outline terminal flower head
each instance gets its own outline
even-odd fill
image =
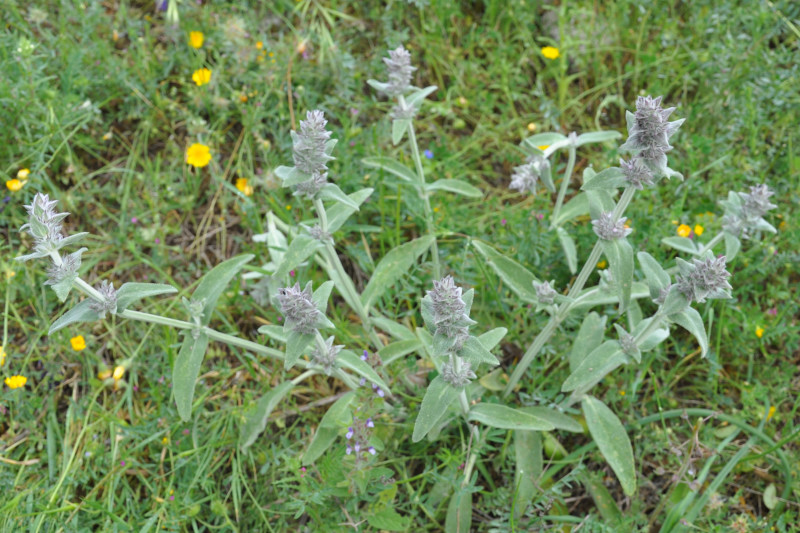
[[[189,42],[190,46],[196,49],[200,49],[203,45],[204,41],[204,36],[203,32],[199,31],[191,31],[189,35]]]
[[[198,143],[194,143],[187,148],[186,155],[186,162],[190,165],[196,168],[201,168],[207,166],[211,160],[211,154],[208,146]]]
[[[558,48],[551,46],[546,46],[541,49],[541,53],[545,58],[550,60],[554,60],[560,57],[560,52]]]
[[[4,382],[9,388],[14,389],[24,387],[27,381],[27,377],[20,375],[16,375],[5,378]]]
[[[192,76],[192,79],[198,87],[209,83],[211,79],[211,70],[207,68],[200,68],[202,69],[195,70]]]

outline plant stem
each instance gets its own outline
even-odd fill
[[[417,189],[423,201],[424,212],[428,235],[434,236],[434,240],[431,249],[433,261],[433,275],[436,280],[441,279],[442,275],[438,249],[438,244],[435,238],[435,231],[432,210],[430,204],[429,194],[425,187],[425,177],[418,145],[413,124],[409,124],[408,131],[409,138],[412,154],[419,180],[417,185]],[[403,97],[400,96],[402,106]]]
[[[534,340],[514,370],[503,392],[504,397],[508,396],[520,380],[527,369],[543,347],[548,341],[561,323],[575,306],[577,296],[583,288],[599,259],[602,253],[602,247],[600,241],[598,240],[568,293],[567,297],[573,300],[561,306],[558,311],[548,322]],[[615,221],[619,219],[629,204],[635,192],[634,187],[626,187],[614,209],[612,215]]]
[[[472,424],[467,420],[468,427],[470,428],[471,442],[468,459],[464,471],[464,479],[462,483],[462,487],[468,485],[472,470],[479,454],[479,447],[480,431],[477,424]],[[469,400],[466,391],[466,386],[459,393],[459,403],[463,414],[466,419],[470,409],[469,404]],[[460,373],[462,363],[460,357],[456,356],[450,353],[450,361],[454,368],[456,374]]]
[[[711,240],[701,247],[697,253],[697,257],[701,257],[715,246],[721,241],[723,240],[725,233],[724,231],[719,231]],[[672,275],[680,271],[676,265],[666,270],[668,274]]]
[[[576,148],[574,143],[569,143],[568,161],[558,194],[554,210],[551,216],[551,229],[555,227],[555,223],[561,210],[575,164],[576,158]]]

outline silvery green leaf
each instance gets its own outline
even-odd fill
[[[411,124],[411,119],[396,119],[392,121],[392,141],[395,146],[400,143]]]
[[[671,315],[682,311],[689,306],[689,302],[685,295],[680,292],[675,285],[673,285],[660,308],[660,313],[667,315]]]
[[[777,233],[777,230],[768,222],[764,218],[759,218],[755,224],[754,230],[759,231],[767,231],[771,233]]]
[[[275,278],[282,279],[292,270],[296,268],[323,246],[319,241],[308,235],[297,235],[292,241],[284,255],[283,260],[273,276]]]
[[[662,238],[661,242],[666,245],[683,252],[689,253],[693,255],[698,255],[699,251],[693,240],[685,237],[680,237],[675,236],[671,237]]]
[[[376,317],[372,319],[373,324],[382,330],[388,333],[395,338],[399,340],[413,340],[417,338],[413,331],[404,326],[384,317]]]
[[[776,508],[781,501],[777,494],[777,489],[775,483],[770,483],[764,491],[763,496],[762,495],[764,504],[767,509],[772,510]]]
[[[347,195],[336,185],[332,183],[329,183],[321,189],[319,194],[321,198],[333,200],[340,203],[343,203],[356,211],[359,211],[359,205]]]
[[[579,135],[574,145],[577,147],[590,143],[598,143],[612,141],[621,138],[622,134],[616,131],[598,131],[594,132],[590,132]]]
[[[191,417],[192,403],[197,379],[209,341],[208,335],[200,331],[197,337],[190,333],[186,334],[180,350],[174,364],[172,384],[174,397],[179,415],[183,421],[188,421]]]
[[[465,304],[465,308],[464,313],[469,316],[473,302],[474,296],[474,289],[470,289],[463,292],[462,296],[462,300]],[[471,321],[472,324],[475,324],[475,322]]]
[[[602,343],[604,339],[604,334],[607,317],[604,315],[600,315],[595,312],[591,312],[586,315],[583,321],[573,343],[572,348],[568,357],[570,370],[574,372],[584,358]]]
[[[539,176],[542,182],[551,193],[555,193],[556,189],[552,177],[552,169],[550,163],[545,165],[541,165],[541,171]]]
[[[483,197],[483,194],[481,190],[463,181],[452,179],[442,179],[426,185],[426,189],[429,191],[442,190],[459,194],[466,197],[477,198]]]
[[[416,419],[412,436],[412,442],[418,442],[424,438],[431,430],[439,419],[446,413],[449,406],[459,396],[459,390],[449,385],[441,376],[437,376],[432,380],[427,389],[421,404],[419,412]]]
[[[439,87],[435,86],[429,86],[422,89],[418,89],[414,91],[404,98],[408,107],[418,107],[424,99],[435,91]]]
[[[255,441],[258,436],[265,430],[269,416],[279,402],[290,392],[294,385],[291,381],[287,381],[273,388],[264,395],[259,400],[245,415],[245,420],[241,427],[239,439],[239,446],[242,451],[246,451]]]
[[[621,169],[616,167],[611,167],[600,172],[587,181],[582,185],[581,190],[611,190],[627,186],[627,183],[625,177]]]
[[[25,262],[29,260],[46,257],[50,256],[48,252],[37,251],[28,255],[18,256],[13,259],[20,262]]]
[[[633,281],[634,262],[633,259],[633,249],[625,238],[613,240],[600,240],[605,255],[608,259],[609,263],[609,267],[618,290],[620,302],[619,311],[620,314],[624,313],[630,301]]]
[[[561,227],[556,227],[557,235],[562,246],[569,270],[574,275],[577,271],[577,249],[574,241],[567,231]]]
[[[287,339],[284,363],[284,369],[287,370],[293,367],[307,348],[314,340],[315,336],[312,334],[306,334],[300,333],[294,330],[290,330],[287,334]]]
[[[648,284],[651,296],[654,300],[659,297],[662,290],[666,288],[670,285],[670,276],[650,254],[642,251],[637,253],[637,257]]]
[[[725,231],[724,237],[726,252],[725,254],[727,261],[732,261],[741,249],[741,242],[739,238],[726,232]]]
[[[372,79],[367,80],[367,82],[370,86],[376,90],[381,93],[385,93],[389,86],[389,84]]]
[[[48,335],[51,335],[57,331],[71,324],[79,322],[93,322],[99,320],[100,318],[97,312],[91,309],[92,300],[88,298],[81,301],[58,318],[51,326],[48,331]]]
[[[422,327],[416,328],[416,333],[419,339],[422,343],[424,348],[427,355],[435,365],[438,371],[441,365],[439,359],[435,357],[432,349],[433,343],[433,337],[426,329]]]
[[[435,332],[433,338],[433,342],[432,347],[433,351],[436,356],[446,356],[452,349],[458,340],[456,337],[449,337],[441,333]]]
[[[514,511],[515,517],[519,518],[523,515],[535,495],[539,490],[539,481],[543,468],[541,433],[536,431],[519,430],[514,432],[514,446],[515,452]]]
[[[570,416],[561,412],[542,406],[528,406],[520,408],[520,411],[528,413],[536,417],[546,421],[553,425],[554,428],[571,432],[581,433],[585,432],[580,423]]]
[[[598,220],[603,213],[612,213],[615,207],[615,203],[610,194],[604,190],[590,190],[585,192],[588,198],[589,212],[592,220]]]
[[[420,340],[416,338],[397,341],[382,347],[378,352],[380,358],[384,365],[388,365],[392,362],[411,353],[417,352],[422,348],[422,344]]]
[[[390,394],[389,386],[383,380],[367,362],[363,360],[353,352],[349,350],[342,350],[337,357],[337,363],[342,367],[350,370],[363,377],[370,382],[375,384],[388,394]]]
[[[627,313],[627,317],[629,326],[629,329],[632,329],[642,321],[643,317],[643,313],[641,308],[636,299],[632,296],[629,305]]]
[[[433,331],[436,329],[433,314],[433,305],[430,297],[431,296],[427,295],[422,298],[421,303],[421,309],[420,309],[423,321],[428,330]]]
[[[587,215],[589,212],[589,197],[584,193],[579,193],[573,197],[570,201],[566,203],[559,213],[557,218],[552,222],[557,226],[562,226],[565,222],[578,216]]]
[[[514,260],[503,255],[496,251],[492,246],[477,240],[472,240],[471,242],[474,248],[482,255],[489,265],[512,291],[524,301],[530,303],[537,303],[536,291],[533,286],[533,281],[539,281],[533,274],[520,264]]]
[[[487,350],[492,350],[502,339],[506,334],[508,330],[504,327],[499,327],[493,329],[478,336],[478,339],[483,346]]]
[[[593,307],[600,305],[607,305],[620,302],[618,294],[613,294],[598,287],[594,287],[589,289],[584,289],[576,299],[571,310],[580,310]],[[631,295],[631,299],[639,299],[649,297],[650,293],[646,284],[635,280],[632,285]]]
[[[51,284],[51,287],[56,294],[58,299],[62,303],[66,300],[72,287],[77,275],[75,275],[64,279],[56,283]]]
[[[617,528],[622,527],[622,513],[619,508],[616,501],[604,484],[603,479],[604,476],[599,473],[584,471],[579,474],[578,478],[586,489],[594,502],[605,525]]]
[[[205,305],[201,322],[204,326],[208,324],[219,297],[233,277],[240,271],[242,267],[254,257],[252,254],[242,254],[227,260],[219,264],[203,276],[192,295],[192,299],[198,301],[205,300]]]
[[[330,139],[325,142],[324,152],[328,155],[329,155],[331,154],[336,144],[338,143],[338,139]]]
[[[378,264],[361,296],[361,304],[368,309],[376,299],[394,286],[395,282],[410,270],[420,256],[430,248],[434,241],[434,236],[427,235],[406,243],[392,250],[384,256]]]
[[[278,166],[274,172],[282,181],[282,187],[288,187],[302,183],[311,179],[311,175],[302,172],[295,167]]]
[[[472,529],[472,493],[468,490],[464,489],[459,486],[451,497],[448,503],[445,525],[445,533],[470,533]]]
[[[600,401],[590,396],[585,396],[582,402],[582,407],[588,428],[601,453],[617,476],[626,495],[632,496],[636,490],[637,483],[635,466],[631,444],[624,427],[613,411]]]
[[[567,140],[567,137],[559,133],[553,132],[545,132],[528,137],[522,141],[524,145],[534,148],[540,151],[545,150],[541,146],[547,147],[554,144]]]
[[[169,285],[165,284],[141,283],[129,282],[123,284],[117,292],[117,313],[121,313],[133,303],[145,298],[158,295],[178,293],[177,289]]]
[[[328,300],[334,286],[334,282],[329,280],[320,285],[312,294],[312,301],[323,315],[326,313]]]
[[[623,352],[618,342],[614,340],[608,340],[596,348],[583,359],[562,385],[561,392],[569,392],[577,390],[587,390],[603,379],[606,375],[618,367],[627,363],[628,358]]]
[[[703,320],[698,311],[691,307],[687,307],[682,311],[669,315],[669,319],[682,327],[692,334],[697,340],[701,348],[701,353],[702,357],[706,357],[708,350],[708,340]]]
[[[283,326],[271,325],[264,325],[258,328],[258,333],[266,335],[272,339],[282,344],[287,344],[287,338],[286,333]]]
[[[376,168],[381,169],[394,175],[405,181],[412,183],[419,183],[419,178],[417,174],[406,166],[392,158],[386,157],[370,157],[362,159],[362,163],[369,168]]]
[[[670,336],[670,332],[668,327],[661,327],[653,332],[645,339],[640,342],[638,346],[642,353],[650,351],[660,344]],[[650,323],[653,318],[643,319],[633,330],[632,333],[635,336],[642,332]]]
[[[328,221],[328,232],[332,233],[340,229],[350,215],[356,211],[348,205],[337,203],[327,209]],[[351,200],[359,206],[370,196],[374,189],[370,188],[365,188],[348,195]]]
[[[82,232],[77,234],[69,235],[56,242],[55,250],[59,250],[67,246],[75,244],[81,241],[86,236],[90,234],[87,232]]]
[[[485,363],[494,366],[499,365],[499,360],[488,350],[484,346],[476,337],[470,336],[465,342],[459,354],[462,358],[471,363],[473,369],[476,369],[480,363]]]
[[[356,397],[356,391],[350,391],[334,402],[322,418],[320,422],[309,446],[302,458],[302,465],[308,465],[314,463],[333,443],[336,439],[340,431],[341,427],[345,426],[351,421],[352,417],[349,410],[350,405]]]
[[[518,430],[550,431],[554,429],[554,425],[549,421],[528,412],[518,409],[514,409],[503,405],[481,402],[471,408],[467,416],[468,421],[479,422],[487,426],[501,429]]]

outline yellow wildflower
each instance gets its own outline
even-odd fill
[[[762,338],[763,335],[765,330],[761,326],[757,326],[755,331],[755,335],[759,338]]]
[[[20,180],[15,178],[10,180],[6,181],[6,185],[9,190],[13,192],[19,191],[23,186],[24,184],[25,183]]]
[[[97,377],[101,380],[105,380],[111,377],[112,373],[111,369],[105,368],[99,372]]]
[[[110,131],[103,134],[102,139],[105,143],[105,141],[109,141],[112,137],[113,135],[111,131]]]
[[[196,49],[200,49],[203,45],[204,40],[204,36],[203,32],[197,31],[191,31],[189,35],[189,45]]]
[[[119,380],[123,377],[125,372],[125,368],[123,366],[119,365],[120,366],[116,366],[113,372],[113,377],[115,380]]]
[[[3,346],[1,344],[0,346],[0,365],[1,367],[4,363],[6,357],[6,353]]]
[[[274,56],[274,52],[269,52],[269,54],[268,54],[270,58],[273,58]]]
[[[773,417],[776,410],[776,408],[775,406],[771,406],[769,409],[768,414],[766,419],[768,421]]]
[[[606,260],[602,260],[598,262],[596,266],[601,269],[606,268],[607,264]]]
[[[559,49],[555,47],[549,46],[541,48],[541,52],[544,57],[551,60],[557,59],[560,55]]]
[[[286,205],[286,210],[289,211],[293,208],[292,207],[291,205]]]
[[[235,185],[238,190],[248,196],[252,195],[254,191],[253,187],[248,184],[248,180],[245,178],[238,178]]]
[[[248,96],[245,94],[241,94],[239,98],[242,103],[246,103],[248,100]]]
[[[261,41],[257,41],[255,45],[258,50],[259,48],[259,50],[263,48],[263,42]]]
[[[77,351],[83,351],[86,347],[85,338],[81,335],[71,338],[70,341],[72,348]]]
[[[683,238],[689,237],[692,231],[691,227],[685,224],[681,224],[677,229],[677,234],[681,237],[685,237]]]
[[[211,70],[206,68],[202,68],[195,71],[192,76],[192,80],[196,83],[197,86],[201,86],[209,83],[211,79]]]
[[[197,168],[201,168],[207,166],[211,159],[210,150],[208,146],[199,143],[195,143],[188,147],[186,154],[186,162],[191,165]]]
[[[698,224],[697,223],[694,227],[694,232],[697,236],[701,236],[704,231],[704,227],[702,225]]]
[[[15,271],[14,271],[10,269],[6,269],[4,273],[5,273],[6,282],[12,278],[16,275]]]
[[[27,179],[30,174],[30,170],[27,168],[21,168],[17,173],[17,178],[21,180],[27,180]]]
[[[533,132],[535,131],[537,127],[535,123],[534,122],[530,122],[527,126],[528,131]]]
[[[619,393],[621,396],[625,396],[626,392],[627,391],[621,390],[620,389]]]
[[[27,381],[27,378],[21,375],[16,375],[9,377],[5,378],[4,382],[9,388],[14,389],[24,387]]]

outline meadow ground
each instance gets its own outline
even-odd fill
[[[655,531],[672,520],[681,501],[700,506],[691,526],[696,531],[799,531],[800,333],[800,251],[800,4],[786,0],[739,2],[733,0],[573,2],[322,2],[314,0],[179,2],[176,22],[153,1],[4,1],[0,10],[0,167],[5,185],[0,214],[0,283],[4,299],[2,379],[23,375],[0,389],[0,531],[441,531],[468,452],[467,424],[452,424],[434,441],[411,442],[411,431],[432,367],[414,353],[391,363],[393,403],[379,412],[375,432],[382,449],[353,482],[343,436],[308,468],[300,461],[327,407],[346,390],[340,382],[320,374],[277,405],[264,432],[246,452],[237,446],[242,418],[254,401],[282,380],[283,364],[235,347],[212,343],[202,365],[191,421],[181,422],[172,395],[171,376],[181,339],[174,329],[117,318],[70,326],[48,336],[49,326],[66,308],[44,284],[46,263],[13,261],[32,246],[19,230],[35,192],[49,193],[69,215],[67,232],[89,231],[80,274],[87,280],[163,282],[189,291],[204,272],[238,253],[255,253],[254,265],[268,261],[266,247],[252,238],[264,232],[268,211],[290,226],[313,217],[312,205],[282,188],[273,170],[292,161],[290,129],[311,109],[323,109],[338,144],[330,172],[345,193],[367,185],[375,191],[335,240],[338,253],[360,289],[385,254],[424,231],[424,221],[403,199],[411,191],[361,163],[365,157],[393,154],[410,164],[410,158],[391,144],[390,104],[365,83],[383,77],[385,52],[402,44],[412,53],[415,86],[439,86],[414,119],[427,175],[464,180],[484,193],[478,200],[440,192],[432,204],[443,269],[476,293],[472,316],[482,331],[504,325],[509,331],[496,352],[502,369],[492,377],[501,384],[548,318],[518,300],[469,242],[482,239],[561,288],[573,281],[556,234],[547,231],[554,196],[521,194],[508,188],[511,172],[525,159],[518,143],[535,132],[626,131],[625,113],[640,95],[661,96],[685,122],[674,139],[669,164],[687,176],[644,191],[627,211],[633,245],[668,263],[677,255],[660,241],[685,229],[700,243],[721,228],[721,198],[764,182],[776,192],[769,220],[779,231],[747,244],[729,266],[734,298],[699,305],[709,336],[709,356],[702,359],[694,337],[679,329],[640,365],[625,365],[593,390],[626,424],[636,460],[639,489],[628,498],[587,433],[551,432],[545,437],[545,474],[528,510],[514,518],[514,442],[508,430],[489,431],[474,472],[473,531],[535,531],[553,528],[589,531]],[[280,322],[276,307],[251,296],[253,281],[237,278],[221,296],[212,326],[270,346],[258,327]],[[519,384],[515,401],[524,405],[560,402],[570,336],[556,335]],[[376,303],[381,312],[414,328],[422,323],[418,303],[433,278],[425,256]],[[336,326],[337,341],[359,352],[374,347],[337,294],[327,314]],[[582,147],[574,174],[618,164],[618,142]],[[569,226],[582,258],[595,238],[587,216]],[[147,311],[184,318],[180,297],[149,299]],[[186,164],[186,148],[194,142],[211,147],[212,160],[201,169]],[[292,274],[317,286],[328,278],[311,263]],[[559,49],[555,59],[541,53],[546,45]],[[497,383],[486,381],[489,399]]]

